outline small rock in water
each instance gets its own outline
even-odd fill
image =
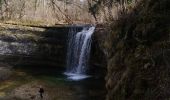
[[[35,99],[36,98],[35,94],[34,96],[31,96],[31,99]]]
[[[0,64],[0,81],[3,80],[7,79],[12,73],[11,69],[12,67],[6,64]]]

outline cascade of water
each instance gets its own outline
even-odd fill
[[[89,76],[85,75],[86,73],[88,63],[89,55],[90,57],[91,43],[91,37],[95,29],[95,27],[84,27],[82,31],[80,32],[75,32],[77,31],[73,28],[70,30],[69,35],[69,40],[67,56],[67,71],[64,73],[70,77],[67,77],[74,80],[78,80],[83,79]]]

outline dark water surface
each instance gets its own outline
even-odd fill
[[[104,77],[100,77],[96,75],[90,75],[93,76],[86,79],[77,81],[74,81],[66,78],[68,77],[63,74],[64,70],[65,69],[53,67],[47,66],[49,67],[39,66],[40,67],[34,66],[23,66],[25,67],[18,66],[14,68],[17,70],[19,70],[18,69],[23,71],[29,74],[35,78],[42,81],[46,82],[47,86],[48,84],[50,85],[52,84],[54,88],[59,86],[64,89],[66,87],[68,87],[70,91],[66,91],[62,90],[65,92],[72,92],[70,93],[64,93],[67,94],[71,94],[71,99],[70,97],[67,99],[66,100],[101,100],[105,100],[106,91],[105,88],[105,84]],[[60,92],[62,91],[57,91]],[[61,100],[63,99],[58,99]]]

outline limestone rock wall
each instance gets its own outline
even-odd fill
[[[32,27],[16,25],[1,24],[0,35],[0,61],[3,62],[14,64],[38,64],[43,65],[43,64],[59,66],[64,66],[66,57],[67,40],[68,30],[69,32],[69,27],[64,26],[58,27]]]

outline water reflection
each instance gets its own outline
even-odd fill
[[[71,88],[72,87],[73,90],[76,91],[74,95],[75,95],[75,100],[104,100],[105,98],[105,92],[106,94],[103,80],[99,79],[95,79],[91,77],[91,78],[79,81],[67,81],[71,84],[69,84]]]

